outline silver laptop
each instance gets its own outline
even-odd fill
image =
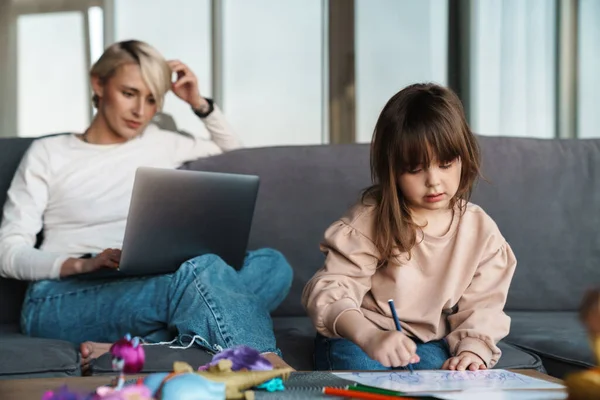
[[[100,270],[85,275],[89,277],[104,277],[171,273],[177,270],[182,263],[197,256],[211,253],[219,256],[228,264],[237,269],[243,266],[254,212],[259,184],[259,176],[222,173],[140,167],[136,172],[129,212],[126,225],[119,270]]]

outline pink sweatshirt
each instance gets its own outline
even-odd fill
[[[357,310],[378,327],[385,330],[394,330],[395,327],[387,301],[393,298],[403,330],[408,334],[426,342],[446,338],[452,355],[470,351],[480,356],[490,369],[497,363],[501,355],[497,342],[508,334],[511,320],[503,311],[510,283],[516,267],[515,256],[493,220],[480,207],[469,203],[463,215],[456,213],[449,230],[443,236],[435,237],[419,232],[417,244],[412,250],[410,260],[405,253],[377,270],[378,252],[372,240],[374,229],[374,207],[360,204],[352,208],[346,216],[332,224],[326,231],[321,249],[326,256],[325,264],[308,283],[303,291],[302,302],[318,332],[328,337],[339,337],[336,331],[336,320],[346,311]]]

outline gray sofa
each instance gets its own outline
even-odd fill
[[[498,368],[533,368],[560,377],[569,371],[590,366],[593,360],[584,331],[577,320],[576,310],[584,289],[600,282],[600,270],[596,265],[600,257],[600,215],[595,208],[600,200],[600,140],[568,141],[480,137],[485,159],[484,174],[489,181],[478,184],[473,201],[483,206],[496,221],[513,247],[519,262],[509,297],[507,309],[513,321],[510,336],[500,344],[504,352]],[[283,252],[294,267],[295,275],[291,293],[273,316],[275,332],[286,361],[299,370],[312,370],[313,329],[300,303],[300,294],[304,285],[324,260],[317,247],[325,228],[351,205],[361,190],[370,183],[368,145],[308,146],[246,149],[189,163],[181,168],[189,169],[256,174],[262,178],[249,248],[272,247]],[[76,346],[66,342],[25,337],[18,331],[19,313],[26,284],[0,278],[0,378],[80,375],[79,356]],[[31,139],[0,139],[0,204],[4,204],[6,192],[17,164]],[[207,361],[207,355],[198,350],[179,351],[163,347],[148,348],[146,371],[167,370],[177,358],[198,365]],[[103,356],[93,366],[93,374],[110,373],[109,357]]]

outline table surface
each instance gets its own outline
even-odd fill
[[[20,400],[40,400],[45,391],[56,389],[66,384],[69,388],[93,391],[97,387],[110,383],[114,376],[94,376],[90,377],[49,378],[24,379],[6,380],[0,380],[0,399],[5,400],[19,399]],[[562,384],[561,380],[539,372],[534,370],[526,370],[514,369],[510,371],[547,381]],[[556,392],[556,390],[549,390],[549,392]],[[128,376],[129,379],[134,377]]]

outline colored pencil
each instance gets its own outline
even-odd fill
[[[396,328],[397,331],[401,332],[402,330],[399,319],[397,315],[397,314],[393,299],[389,299],[388,302],[394,321]],[[414,371],[411,364],[409,362],[408,367],[411,373],[414,373]]]
[[[361,391],[365,392],[376,393],[389,396],[396,396],[396,398],[400,397],[400,398],[411,395],[409,393],[391,390],[365,385],[358,383],[345,387],[349,390]],[[420,400],[437,400],[438,398],[428,395],[413,395],[413,398]]]
[[[380,394],[384,395],[393,396],[406,396],[409,394],[402,392],[396,391],[365,385],[358,383],[346,387],[349,390],[353,390]]]
[[[364,392],[362,391],[344,389],[328,387],[323,388],[323,393],[327,395],[352,398],[366,400],[399,400],[397,399],[417,400],[411,397],[397,396],[392,396],[375,393]]]

